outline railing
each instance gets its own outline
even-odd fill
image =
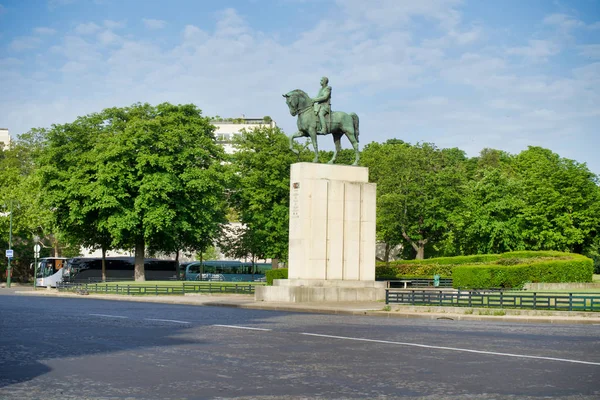
[[[244,284],[227,284],[206,282],[208,283],[183,283],[179,286],[141,285],[131,285],[127,284],[119,285],[115,285],[96,283],[62,283],[56,286],[59,291],[69,291],[79,293],[94,293],[109,294],[132,295],[181,295],[187,293],[205,293],[209,294],[213,293],[240,294],[254,294],[254,285]]]
[[[402,304],[436,306],[469,307],[508,308],[542,310],[581,311],[600,311],[600,293],[580,294],[569,293],[565,294],[537,293],[519,294],[499,292],[465,291],[459,291],[451,292],[447,291],[415,290],[402,290],[404,291],[386,289],[386,304]]]
[[[435,287],[435,283],[434,279],[428,278],[401,278],[403,279],[392,280],[388,280],[388,284],[389,288],[408,287]],[[453,282],[451,278],[440,278],[438,287],[452,287]]]

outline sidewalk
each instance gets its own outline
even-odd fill
[[[201,306],[213,306],[282,311],[320,313],[330,314],[374,316],[388,318],[416,318],[436,320],[478,321],[528,323],[579,324],[587,324],[600,325],[600,313],[584,312],[527,310],[450,307],[434,307],[391,304],[387,306],[384,302],[347,302],[325,303],[288,303],[255,301],[253,297],[248,295],[194,294],[153,296],[149,295],[137,296],[88,294],[84,295],[69,293],[60,293],[55,289],[40,289],[34,290],[29,287],[16,287],[9,289],[0,289],[0,293],[10,291],[15,294],[22,295],[88,298],[121,301],[131,301],[194,305]]]

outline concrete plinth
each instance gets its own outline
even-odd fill
[[[288,280],[282,280],[269,287],[256,288],[256,300],[297,302],[312,301],[356,301],[379,300],[385,298],[385,291],[375,283],[376,185],[368,182],[368,168],[310,163],[299,163],[291,165],[290,180],[290,206]]]
[[[275,280],[273,286],[257,286],[255,289],[255,300],[260,301],[285,302],[340,302],[363,301],[376,301],[385,300],[385,294],[386,282],[368,281],[326,280]]]

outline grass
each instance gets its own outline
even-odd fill
[[[600,282],[600,274],[594,274],[593,277],[592,281],[595,282]]]
[[[255,286],[261,286],[267,284],[264,282],[239,282],[217,281],[145,281],[141,282],[135,281],[122,281],[118,282],[100,282],[96,283],[103,286],[107,285],[110,287],[120,286],[120,287],[129,285],[130,287],[139,286],[177,287],[182,287],[184,284],[189,285],[198,285],[229,286],[243,285],[246,286],[250,285]],[[87,285],[95,285],[95,283],[90,283]]]

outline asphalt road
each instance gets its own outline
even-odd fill
[[[568,325],[493,323],[448,320],[388,319],[373,317],[295,313],[228,308],[71,298],[15,296],[2,292],[0,296],[0,399],[279,399],[414,398],[437,399],[513,399],[535,398],[600,399],[600,325]]]

